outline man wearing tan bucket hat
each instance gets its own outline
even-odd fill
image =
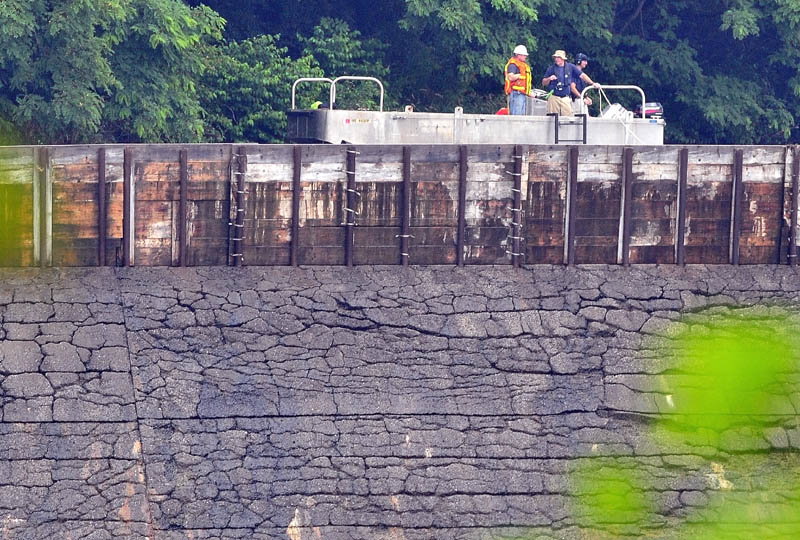
[[[589,77],[573,64],[566,62],[567,57],[564,50],[556,50],[552,56],[555,63],[549,66],[542,80],[542,85],[549,89],[551,93],[547,103],[547,112],[567,116],[573,116],[570,85],[579,78],[595,88],[600,88],[599,84],[592,81]]]

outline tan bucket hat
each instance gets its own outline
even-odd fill
[[[565,60],[568,59],[564,50],[556,50],[554,54],[551,56],[554,58],[559,57]]]

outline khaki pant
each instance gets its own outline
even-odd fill
[[[584,113],[588,114],[588,106],[584,111],[585,106],[581,99],[575,99],[572,103],[572,107],[574,115],[576,115]]]
[[[547,113],[557,113],[562,116],[573,116],[572,105],[572,101],[569,96],[561,97],[552,95],[548,98],[547,105]]]

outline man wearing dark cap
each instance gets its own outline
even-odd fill
[[[571,88],[571,95],[573,111],[576,114],[589,110],[583,106],[589,107],[592,103],[592,99],[586,96],[581,103],[580,97],[581,93],[588,85],[581,77],[579,77],[573,81]],[[589,62],[589,59],[587,55],[583,53],[578,53],[575,57],[575,66],[583,73]]]

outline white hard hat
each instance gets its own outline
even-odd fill
[[[513,52],[513,54],[518,55],[523,55],[528,56],[528,52],[526,47],[523,45],[520,45],[516,46]]]

